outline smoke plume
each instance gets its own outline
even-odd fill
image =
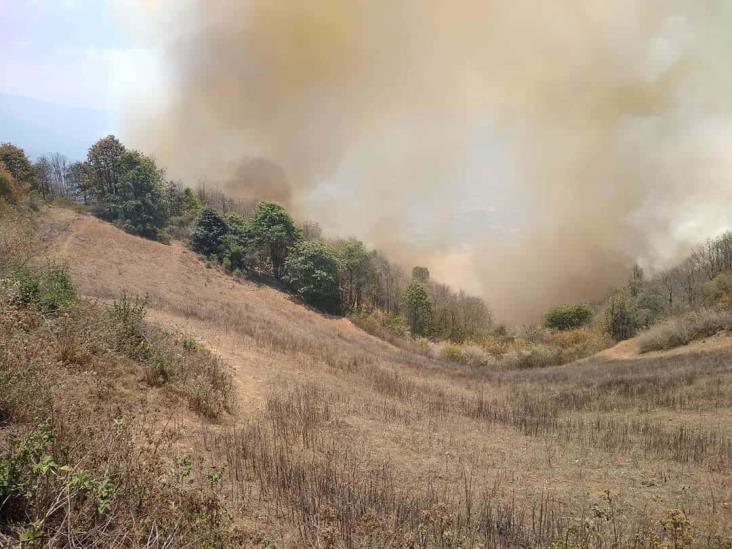
[[[151,151],[173,174],[187,181],[205,180],[242,196],[271,197],[287,204],[302,218],[318,220],[330,234],[356,235],[407,264],[425,263],[438,279],[483,295],[500,318],[515,321],[534,320],[549,304],[597,299],[612,285],[621,283],[634,261],[652,270],[675,260],[688,246],[730,226],[732,211],[732,118],[731,45],[732,4],[723,0],[455,0],[236,0],[171,2],[145,2],[146,18],[160,22],[153,39],[164,60],[165,102],[130,133],[135,143]]]

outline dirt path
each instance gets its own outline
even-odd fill
[[[242,410],[260,406],[274,380],[283,377],[298,380],[310,376],[307,365],[314,355],[322,353],[324,357],[338,353],[397,352],[394,347],[364,332],[346,319],[326,317],[292,302],[288,296],[272,288],[247,281],[238,281],[201,261],[198,256],[177,242],[166,245],[129,235],[93,217],[60,208],[50,208],[44,220],[43,234],[51,256],[67,263],[80,293],[87,297],[108,301],[118,298],[124,292],[147,297],[148,318],[171,330],[192,336],[224,360],[233,370],[239,400]]]

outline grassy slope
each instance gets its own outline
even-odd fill
[[[407,353],[365,334],[343,319],[327,318],[301,307],[271,288],[238,282],[206,266],[178,243],[166,246],[136,238],[92,218],[54,208],[47,216],[46,238],[52,252],[67,261],[83,295],[110,300],[125,290],[148,296],[152,319],[192,335],[220,355],[233,368],[238,407],[217,424],[185,425],[180,435],[195,451],[208,452],[227,467],[223,486],[236,510],[235,524],[256,539],[273,539],[281,546],[313,545],[378,543],[456,546],[473,544],[547,546],[556,539],[572,539],[597,546],[627,545],[638,532],[648,542],[688,535],[697,547],[720,546],[732,533],[732,366],[728,347],[679,355],[622,360],[612,356],[554,368],[497,373],[447,367]]]

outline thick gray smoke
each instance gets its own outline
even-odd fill
[[[503,320],[532,320],[551,303],[594,299],[623,279],[636,260],[650,269],[672,262],[689,245],[728,227],[732,218],[732,85],[728,62],[732,49],[732,4],[723,0],[455,0],[231,0],[174,2],[147,0],[144,15],[160,22],[155,45],[165,60],[166,104],[130,132],[136,144],[154,152],[173,174],[188,181],[204,179],[243,196],[270,197],[285,202],[302,217],[318,220],[330,233],[359,236],[405,263],[425,263],[439,279],[483,295]]]

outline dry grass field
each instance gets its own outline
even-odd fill
[[[223,474],[219,487],[230,506],[232,524],[251,547],[732,547],[732,340],[726,337],[680,349],[638,355],[631,342],[590,359],[552,368],[500,371],[445,363],[416,355],[368,335],[343,318],[329,318],[307,309],[270,287],[234,279],[205,264],[178,242],[167,246],[132,236],[94,218],[54,207],[45,216],[42,235],[51,254],[67,263],[81,294],[100,300],[117,299],[123,291],[148,297],[148,317],[172,331],[192,337],[220,357],[233,374],[235,398],[230,411],[213,420],[201,419],[175,422],[177,447],[197,457],[195,474],[206,475],[212,466]]]

